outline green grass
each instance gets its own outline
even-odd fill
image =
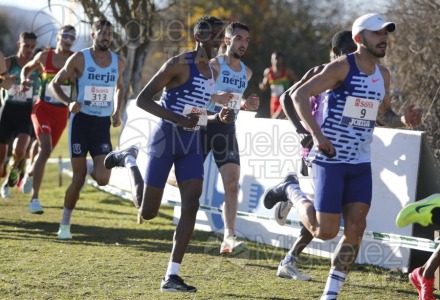
[[[44,215],[32,215],[27,212],[28,195],[24,195],[16,189],[11,189],[15,198],[0,201],[0,299],[301,299],[319,299],[327,277],[330,261],[305,254],[299,265],[305,273],[313,276],[313,282],[301,282],[283,279],[275,276],[277,264],[286,251],[248,241],[249,251],[238,256],[226,258],[219,255],[219,239],[214,233],[196,231],[184,259],[180,274],[190,284],[200,289],[196,294],[161,294],[159,288],[161,279],[166,269],[171,249],[174,226],[172,222],[172,206],[163,206],[158,218],[140,225],[136,224],[136,214],[132,203],[117,198],[88,186],[82,193],[72,218],[72,232],[75,238],[70,241],[59,241],[56,236],[62,212],[64,193],[70,179],[64,175],[64,185],[59,188],[57,166],[49,163],[40,194],[45,210]],[[417,299],[417,292],[408,282],[405,274],[394,272],[375,267],[357,265],[347,279],[338,299]],[[63,137],[58,149],[54,151],[54,157],[61,155],[67,158],[66,137]],[[114,130],[115,142],[118,131]]]

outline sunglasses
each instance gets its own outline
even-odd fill
[[[69,39],[73,41],[75,41],[76,37],[75,35],[68,33],[64,33],[60,34],[61,38],[64,39]]]

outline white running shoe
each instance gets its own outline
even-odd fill
[[[2,185],[4,186],[1,186],[0,192],[0,196],[4,199],[11,198],[11,195],[9,191],[9,187],[6,185]]]
[[[60,226],[59,230],[57,234],[59,239],[72,239],[72,236],[70,230],[71,225],[60,225]]]
[[[279,277],[303,281],[310,281],[312,277],[303,274],[298,270],[295,263],[291,263],[284,265],[283,266],[282,261],[281,261],[278,267],[277,274],[275,274]]]
[[[278,202],[275,207],[274,214],[275,219],[278,224],[283,226],[284,225],[286,224],[287,217],[293,205],[292,201],[288,200],[287,201],[283,202],[285,201]]]
[[[39,200],[40,199],[32,199],[30,203],[29,204],[28,208],[30,213],[35,214],[43,214],[44,212],[44,210]]]
[[[29,176],[28,174],[25,174],[24,179],[23,177],[22,191],[24,194],[28,194],[32,192],[33,184],[33,176]]]
[[[237,241],[237,239],[234,235],[229,237],[225,238],[222,243],[220,249],[220,254],[232,254],[230,253],[238,254],[243,252],[247,250],[248,249],[246,243],[241,241]]]

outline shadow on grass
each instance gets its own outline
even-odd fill
[[[63,243],[80,244],[86,244],[92,246],[102,246],[98,244],[117,244],[131,247],[135,247],[147,251],[160,252],[162,251],[169,252],[171,248],[171,242],[174,230],[163,230],[149,229],[144,226],[140,226],[139,229],[131,229],[91,226],[76,224],[72,224],[72,234],[74,238],[71,240],[58,240],[56,234],[59,227],[59,223],[51,222],[13,222],[4,220],[0,220],[0,239],[4,241],[7,240],[45,240]]]
[[[224,299],[243,299],[243,295],[242,294],[224,293],[221,295],[226,298]],[[287,297],[289,298],[283,297],[272,297],[269,299],[274,300],[302,300],[304,299],[297,298]],[[253,299],[263,299],[267,300],[269,298],[265,297],[257,297],[253,295],[252,298]]]
[[[102,207],[96,208],[85,207],[80,204],[76,207],[75,206],[75,211],[81,211],[95,213],[103,213],[108,216],[115,215],[122,215],[126,216],[130,219],[136,219],[137,215],[137,211],[135,207],[132,202],[126,200],[120,199],[119,200],[115,198],[116,199],[105,199],[98,202],[104,204],[117,205],[127,207],[132,207],[132,212],[123,212],[122,210],[108,209],[103,209]],[[159,217],[165,219],[169,221],[173,221],[172,211],[173,207],[168,205],[170,212],[166,211],[167,209],[162,206],[160,210],[165,210],[165,212],[159,211],[158,215],[156,219]],[[58,206],[51,206],[45,205],[44,208],[47,209],[57,209],[62,210],[62,205]],[[104,217],[103,220],[108,218]]]
[[[124,215],[131,218],[135,218],[136,214],[134,206],[133,207],[133,213],[130,213],[124,212],[120,210],[109,209],[97,208],[83,207],[79,206],[75,208],[75,212],[79,211],[95,213],[102,213],[110,215]],[[47,209],[59,209],[60,213],[60,217],[62,213],[62,206],[49,206],[45,205],[44,208]]]
[[[171,250],[174,231],[175,227],[171,224],[167,224],[170,229],[157,229],[164,227],[156,223],[145,223],[136,228],[125,228],[105,227],[77,224],[73,223],[71,229],[73,240],[58,240],[56,234],[58,230],[59,226],[58,222],[11,220],[0,219],[0,239],[4,242],[8,240],[45,241],[60,243],[81,244],[92,246],[112,245],[117,244],[123,246],[136,248],[141,251],[169,253]],[[208,232],[196,231],[191,240],[187,253],[211,255],[214,259],[229,260],[239,259],[241,264],[246,264],[251,260],[261,261],[263,266],[267,256],[266,252],[263,254],[253,249],[237,255],[221,257],[219,253],[220,242],[213,233]],[[256,265],[262,267],[257,262]],[[269,267],[275,269],[277,267]]]

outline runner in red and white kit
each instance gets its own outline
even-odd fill
[[[65,25],[58,30],[56,48],[44,51],[37,54],[34,59],[25,65],[22,70],[20,75],[21,79],[21,87],[23,91],[27,91],[29,81],[28,77],[34,70],[40,67],[44,70],[41,76],[41,83],[38,100],[33,106],[31,117],[36,136],[39,142],[38,153],[33,163],[27,170],[24,179],[22,190],[26,194],[33,191],[29,207],[29,212],[39,214],[44,212],[39,200],[39,192],[44,174],[45,165],[52,151],[58,142],[66,126],[68,118],[68,107],[55,98],[48,89],[48,85],[53,78],[64,65],[67,60],[73,53],[71,49],[76,38],[76,31],[74,27],[70,25]],[[63,87],[67,95],[71,95],[72,91],[72,86],[68,81]]]

